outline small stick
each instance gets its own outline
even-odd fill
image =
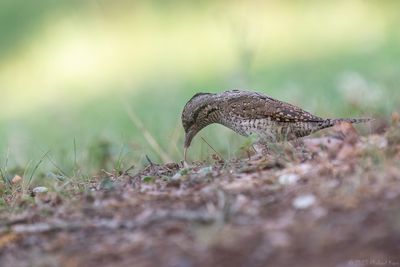
[[[214,152],[224,161],[225,161],[221,154],[216,151],[202,136],[201,138]]]
[[[100,171],[107,175],[111,177],[115,177],[115,174],[109,172],[104,169],[100,169],[102,170]]]
[[[135,165],[133,165],[131,166],[123,172],[124,175],[128,175],[128,172],[135,168]]]
[[[154,165],[154,164],[151,160],[148,155],[145,155],[145,156],[151,167],[155,166]]]

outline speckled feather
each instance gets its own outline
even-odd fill
[[[277,100],[263,94],[255,92],[235,90],[215,94],[203,93],[197,94],[191,98],[185,106],[182,115],[182,121],[186,134],[185,147],[189,146],[193,137],[203,128],[212,123],[218,123],[223,125],[242,135],[247,136],[251,134],[256,134],[262,140],[266,142],[278,142],[303,137],[322,129],[343,121],[354,123],[366,122],[370,119],[324,119],[314,115],[300,108],[285,102]]]

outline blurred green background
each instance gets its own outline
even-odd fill
[[[156,162],[182,159],[183,130],[180,123],[180,114],[185,103],[195,92],[217,92],[237,88],[259,91],[300,106],[307,110],[326,117],[377,116],[387,117],[400,106],[400,1],[339,0],[335,1],[183,1],[40,0],[0,1],[0,135],[1,167],[16,170],[32,166],[48,152],[40,167],[43,172],[55,169],[68,175],[79,169],[87,174],[101,169],[126,168],[133,164],[139,166],[145,163],[145,154]],[[202,136],[227,158],[236,156],[245,139],[216,124],[204,130],[195,140],[189,154],[190,159],[207,159],[212,152],[199,137]]]

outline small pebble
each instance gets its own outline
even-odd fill
[[[11,179],[12,184],[16,184],[20,183],[23,179],[21,176],[17,175],[15,175],[12,180]]]
[[[305,194],[307,195],[302,195],[295,198],[292,203],[293,206],[298,209],[306,209],[313,205],[316,201],[316,197],[312,194]]]
[[[171,177],[171,180],[174,181],[179,181],[180,180],[182,176],[180,172],[178,171],[175,175]]]
[[[300,178],[297,174],[290,173],[288,174],[284,174],[280,176],[279,176],[278,180],[281,185],[292,185],[296,183]]]
[[[31,191],[36,194],[39,193],[44,193],[48,192],[48,188],[46,187],[38,186],[40,187],[36,187]]]

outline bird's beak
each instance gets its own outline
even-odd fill
[[[184,162],[187,162],[187,153],[188,147],[185,147],[184,150]]]
[[[186,163],[187,155],[187,151],[190,145],[192,140],[196,133],[196,132],[192,130],[188,130],[190,131],[186,132],[185,136],[184,147],[184,159]]]

